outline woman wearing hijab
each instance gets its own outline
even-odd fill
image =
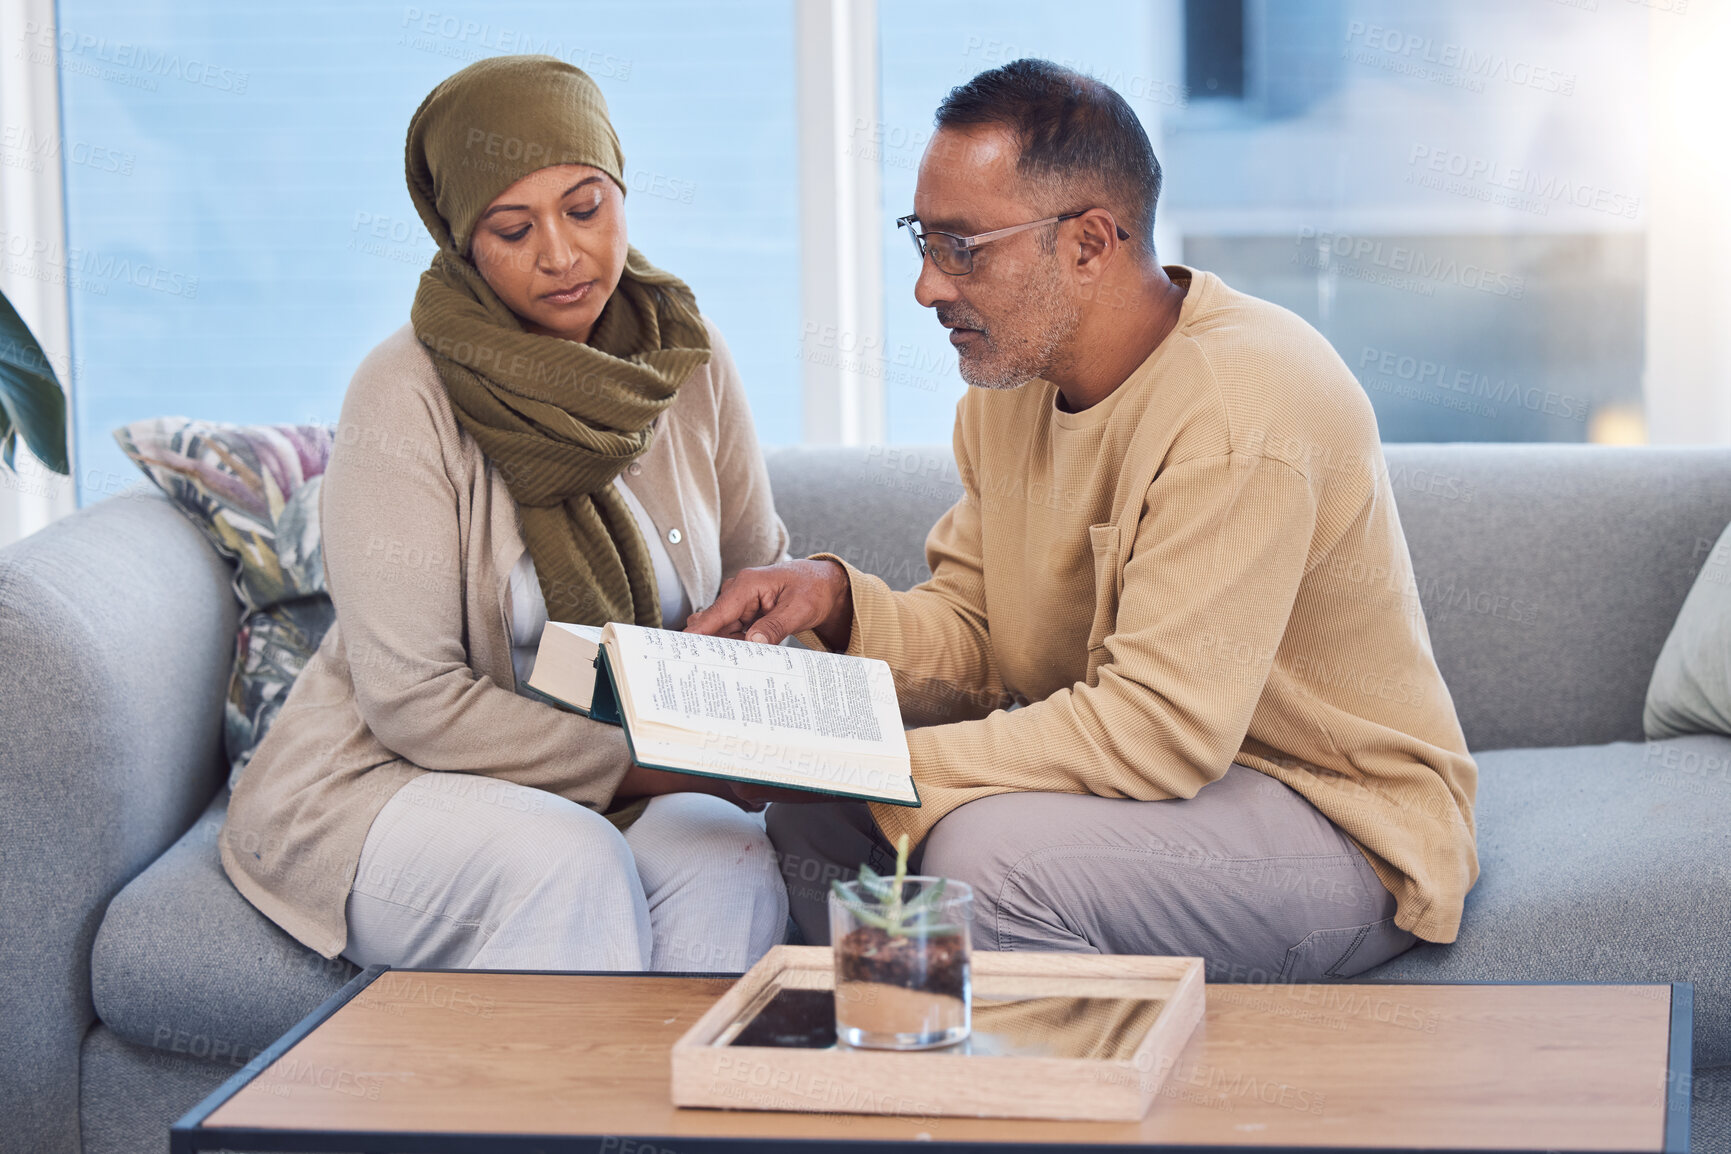
[[[720,781],[633,767],[621,730],[519,695],[546,620],[676,627],[733,572],[784,557],[787,535],[775,512],[741,383],[724,343],[683,282],[653,266],[626,241],[624,159],[600,92],[584,72],[548,56],[516,56],[481,60],[438,85],[411,119],[406,152],[410,197],[438,245],[404,326],[363,360],[346,396],[320,500],[324,563],[337,618],[236,787],[220,842],[224,868],[242,894],[287,932],[322,954],[365,964],[443,968],[744,970],[783,935],[787,897],[761,824]]]

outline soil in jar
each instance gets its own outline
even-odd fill
[[[860,926],[846,934],[836,945],[841,981],[874,983],[924,991],[948,997],[963,998],[967,983],[967,957],[960,933],[930,936],[914,934],[896,936],[874,926]]]

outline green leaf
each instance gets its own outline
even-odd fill
[[[848,908],[850,912],[856,919],[869,926],[885,930],[893,934],[897,932],[897,928],[891,924],[891,919],[886,915],[875,913],[856,904],[850,904]]]
[[[44,351],[10,302],[0,292],[0,457],[8,468],[14,467],[15,440],[20,433],[33,454],[55,473],[69,474],[65,394]]]
[[[949,936],[959,934],[962,929],[958,923],[935,922],[921,925],[909,928],[926,937]],[[908,931],[904,930],[903,936],[907,936]]]
[[[831,890],[849,911],[862,923],[882,929],[890,929],[890,921],[886,914],[875,912],[857,895],[847,891],[843,882],[838,879],[831,882]]]
[[[892,882],[871,870],[869,866],[862,865],[858,879],[861,888],[875,898],[881,901],[889,901],[892,897]]]

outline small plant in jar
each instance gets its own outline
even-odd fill
[[[870,1048],[923,1049],[954,1044],[968,1037],[971,1018],[970,942],[972,890],[967,884],[937,877],[907,875],[909,840],[905,834],[899,839],[895,875],[887,879],[863,865],[855,882],[833,882],[829,901],[831,936],[834,951],[837,1030],[843,1043]]]

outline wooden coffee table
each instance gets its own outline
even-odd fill
[[[715,976],[386,970],[369,968],[172,1127],[171,1151],[530,1152],[596,1151],[600,1154],[694,1154],[699,1151],[889,1151],[931,1142],[958,1151],[999,1150],[1007,1146],[1328,1149],[1687,1151],[1693,987],[1672,985],[1459,984],[1210,985],[1204,1018],[1145,1119],[1137,1123],[1059,1122],[674,1108],[669,1101],[670,1047],[735,979]],[[741,1105],[751,1102],[750,1082],[741,1084]]]

